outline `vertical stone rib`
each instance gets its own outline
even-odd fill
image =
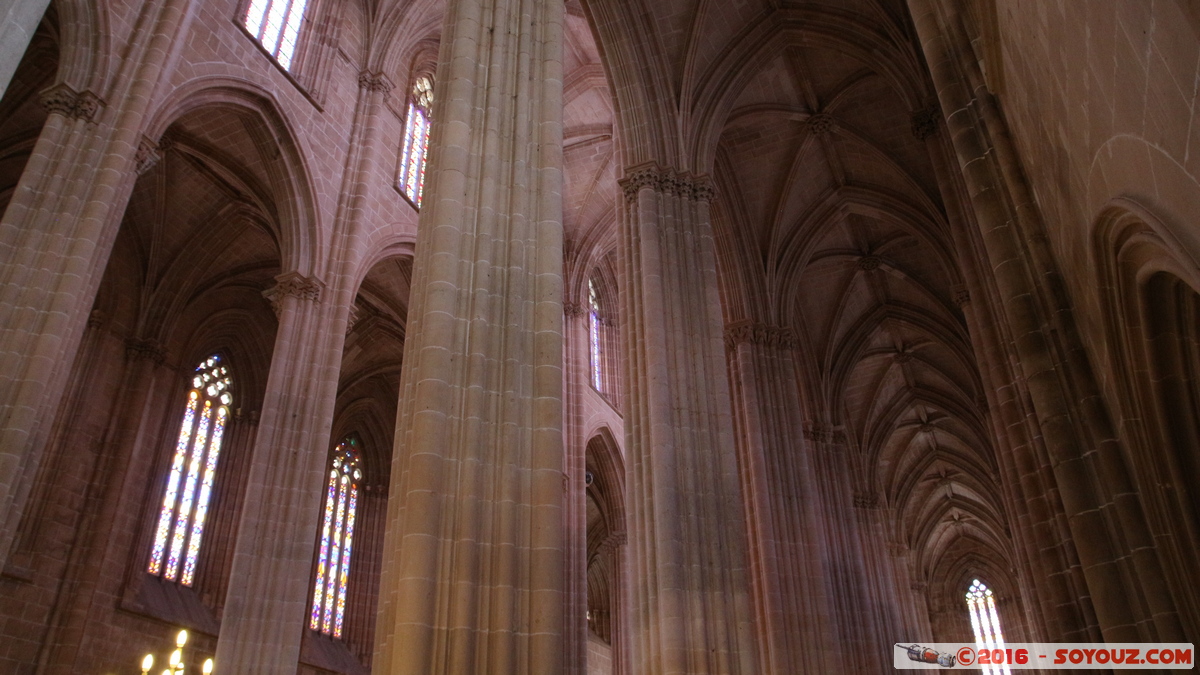
[[[929,0],[909,0],[909,5],[943,110],[952,111],[946,120],[979,223],[1029,391],[1051,459],[1054,474],[1104,637],[1107,641],[1182,640],[1182,630],[1169,591],[1159,583],[1162,572],[1147,524],[1075,325],[1071,305],[1045,240],[1045,228],[1021,171],[1003,120],[986,90],[971,83],[982,81],[969,46],[950,24],[958,10],[953,4]]]
[[[562,283],[561,175],[562,167],[562,3],[554,0],[452,0],[448,3],[439,66],[429,178],[420,225],[402,379],[403,393],[396,434],[400,470],[393,473],[374,669],[382,673],[553,673],[562,671],[563,592]]]
[[[632,673],[758,673],[746,552],[747,536],[734,441],[708,201],[712,193],[707,181],[650,164],[632,168],[621,182],[628,202],[621,224],[623,321],[625,326],[627,401],[626,433],[628,464],[630,587],[629,625]]]
[[[586,430],[583,426],[583,406],[580,393],[589,387],[589,338],[586,323],[588,314],[581,305],[573,303],[565,307],[565,336],[567,341],[564,368],[564,393],[566,417],[564,421],[564,441],[566,445],[565,476],[567,483],[564,510],[566,573],[566,589],[564,635],[565,675],[582,675],[586,668],[588,632],[588,583],[587,516],[585,475],[587,446]]]

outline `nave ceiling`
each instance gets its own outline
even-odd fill
[[[936,127],[935,101],[903,2],[617,2],[584,2],[607,62],[596,54],[574,3],[568,3],[565,217],[569,265],[598,260],[616,247],[617,181],[626,168],[647,160],[710,176],[716,187],[712,216],[726,323],[752,322],[790,329],[798,337],[795,408],[810,428],[831,430],[851,455],[853,489],[860,501],[888,510],[891,547],[911,551],[914,575],[928,580],[947,559],[1015,560],[986,417],[987,402],[960,303],[968,301],[945,196],[957,191],[951,175],[936,168],[950,161]],[[583,294],[588,270],[575,270],[573,291]],[[1013,570],[1002,562],[996,571],[1006,575]]]

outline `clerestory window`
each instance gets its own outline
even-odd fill
[[[220,356],[214,354],[200,363],[194,370],[191,389],[187,393],[182,420],[173,458],[168,475],[147,571],[166,580],[192,587],[218,460],[233,398],[231,390],[233,383],[229,370]]]
[[[417,78],[412,89],[407,110],[405,134],[401,156],[400,174],[398,180],[398,187],[416,207],[420,208],[425,178],[425,171],[430,131],[430,112],[433,101],[433,83],[429,76],[422,76]]]
[[[266,51],[286,70],[290,69],[292,62],[307,0],[251,0],[243,24],[248,32],[253,35]]]
[[[599,298],[594,280],[589,280],[589,295],[588,320],[592,386],[599,392],[605,392],[605,385],[603,376],[602,353],[603,348],[602,333],[603,323]]]
[[[363,476],[360,464],[360,455],[357,438],[349,437],[342,441],[334,451],[328,475],[319,547],[317,570],[310,616],[310,629],[338,638],[342,637],[355,522],[358,508],[358,490]]]
[[[1005,650],[1005,643],[1001,626],[992,591],[980,580],[974,579],[965,596],[971,623],[978,651],[986,650]],[[985,675],[1010,675],[1010,670],[1007,665],[989,666],[981,666]]]

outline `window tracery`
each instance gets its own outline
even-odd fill
[[[307,0],[251,0],[242,24],[285,70],[290,70],[296,46],[297,39]]]
[[[358,487],[362,479],[358,441],[353,437],[348,437],[339,444],[334,453],[328,478],[316,574],[309,625],[312,630],[338,638],[342,637],[355,522],[358,508]]]
[[[1005,650],[1005,643],[993,593],[980,579],[974,579],[965,596],[977,650]],[[1009,675],[1010,671],[1007,665],[989,666],[983,665],[982,668],[985,675]]]
[[[215,354],[200,363],[195,369],[191,388],[189,392],[163,499],[147,571],[168,581],[175,581],[190,587],[195,579],[196,566],[217,464],[232,401],[232,378],[221,357]]]
[[[407,110],[405,133],[401,156],[400,175],[398,179],[398,186],[408,199],[419,209],[423,193],[430,127],[429,117],[433,101],[433,83],[428,75],[418,77],[413,86]]]

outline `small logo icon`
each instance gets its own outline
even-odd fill
[[[941,653],[929,648],[924,647],[915,644],[907,647],[907,653],[910,660],[923,663],[936,664],[944,667],[951,668],[955,665],[956,659],[955,655],[945,653]],[[973,662],[973,652],[967,656]],[[963,653],[961,649],[959,653],[960,659]],[[963,665],[969,665],[968,661]]]

